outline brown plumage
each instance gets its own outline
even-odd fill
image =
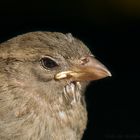
[[[33,32],[18,36],[1,44],[0,45],[0,140],[80,140],[86,127],[87,119],[87,113],[84,98],[84,91],[88,81],[100,79],[111,75],[107,69],[98,61],[94,57],[86,46],[82,42],[75,38],[70,34],[65,34],[54,32]]]

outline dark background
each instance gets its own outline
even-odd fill
[[[53,31],[57,31],[65,33],[70,32],[76,37],[84,41],[84,43],[88,46],[98,59],[106,65],[112,73],[112,78],[108,78],[91,83],[87,90],[86,96],[87,102],[87,108],[89,112],[89,120],[88,127],[85,133],[83,140],[104,139],[140,139],[140,117],[139,113],[140,107],[140,100],[139,96],[140,92],[139,88],[140,80],[140,63],[139,58],[140,54],[139,50],[140,44],[140,4],[139,0],[89,0],[65,1],[67,0],[45,1],[19,1],[8,1],[4,0],[0,2],[0,43],[10,38],[19,34],[38,30]]]

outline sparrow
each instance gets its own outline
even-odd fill
[[[87,85],[92,81],[111,76],[111,74],[107,68],[103,64],[99,62],[84,43],[74,37],[69,33],[65,34],[57,32],[36,31],[34,32],[26,33],[13,38],[0,44],[0,140],[81,140],[87,123],[87,113],[84,93]]]

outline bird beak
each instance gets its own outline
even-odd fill
[[[60,72],[55,75],[55,80],[68,79],[72,79],[72,81],[92,81],[104,78],[110,76],[111,76],[111,74],[107,68],[100,62],[92,56],[87,56],[89,57],[85,57],[81,59],[79,64],[78,65],[74,65],[72,68],[72,70],[64,71]]]

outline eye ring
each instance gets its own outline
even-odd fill
[[[50,56],[46,56],[40,59],[40,61],[42,66],[46,69],[52,69],[57,67],[58,65],[55,60],[51,57]]]

